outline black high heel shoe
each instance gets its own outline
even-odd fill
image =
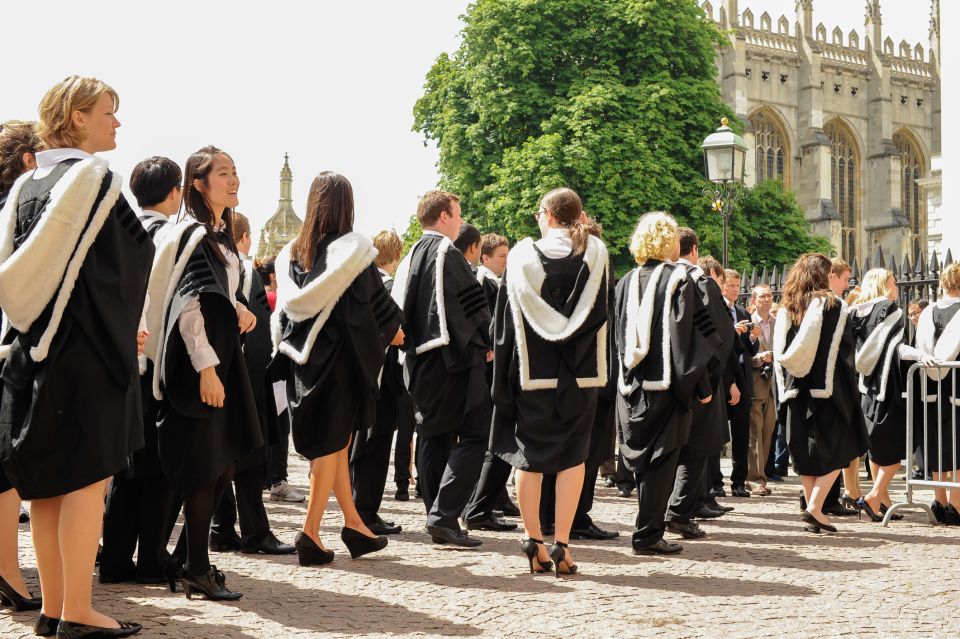
[[[838,533],[837,528],[831,524],[822,522],[817,519],[808,511],[804,511],[801,517],[803,521],[809,525],[804,529],[810,532],[818,532],[825,531],[831,533]],[[815,527],[818,530],[810,530]]]
[[[879,512],[880,516],[885,516],[889,508],[889,507],[882,503],[881,504]],[[890,519],[894,521],[899,521],[903,519],[903,515],[895,513],[891,515]]]
[[[566,557],[566,550],[569,544],[556,541],[550,548],[548,553],[553,561],[555,570],[555,575],[558,579],[562,573],[570,575],[577,573],[579,567],[575,564],[571,564]],[[565,566],[565,570],[560,569]]]
[[[39,610],[42,606],[42,598],[24,597],[17,592],[10,584],[0,577],[0,600],[5,604],[10,605],[15,612],[35,610]]]
[[[36,621],[33,629],[35,635],[43,637],[53,637],[56,635],[58,626],[61,620],[58,618],[51,618],[41,613]]]
[[[550,572],[553,566],[551,561],[542,562],[537,558],[539,553],[539,546],[544,544],[543,540],[531,538],[528,538],[521,543],[521,550],[527,557],[529,561],[531,574],[537,574]],[[537,568],[533,567],[535,558],[537,562]]]
[[[142,626],[137,623],[125,621],[118,621],[120,628],[108,628],[93,626],[85,624],[61,620],[59,623],[56,635],[59,639],[80,639],[85,637],[93,639],[119,638],[128,637],[142,631]]]
[[[852,498],[849,494],[843,494],[840,498],[841,505],[851,510],[859,510],[857,504],[860,498],[856,499]]]
[[[301,531],[296,536],[294,544],[298,555],[298,562],[300,566],[324,565],[332,562],[335,556],[333,551],[327,550],[322,548],[310,537]]]
[[[856,501],[856,505],[858,509],[858,513],[864,511],[872,522],[883,522],[883,517],[874,511],[863,496]]]
[[[184,569],[179,580],[187,598],[192,600],[193,591],[198,591],[209,600],[218,601],[222,600],[229,601],[239,600],[243,596],[242,593],[231,591],[225,586],[225,575],[214,566],[211,566],[205,574],[196,576],[188,574]]]
[[[355,559],[364,555],[382,550],[388,545],[388,539],[384,536],[369,537],[354,529],[343,526],[341,533],[341,539],[348,549],[352,558]]]

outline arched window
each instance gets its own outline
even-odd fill
[[[925,203],[920,194],[920,188],[916,181],[925,175],[925,164],[920,149],[909,133],[898,131],[893,135],[893,140],[899,151],[901,158],[901,187],[900,191],[901,211],[909,222],[911,235],[914,258],[922,254],[926,245],[926,216]]]
[[[846,261],[851,262],[858,257],[858,239],[860,224],[860,212],[858,187],[860,171],[859,153],[852,132],[839,120],[832,120],[824,126],[824,131],[830,142],[831,155],[830,159],[831,169],[831,193],[834,206],[840,216],[842,225],[841,232],[842,242],[841,255]]]
[[[755,170],[756,184],[768,179],[779,179],[783,181],[785,187],[789,187],[789,141],[783,128],[776,117],[765,110],[759,110],[749,118],[753,127],[756,145]]]

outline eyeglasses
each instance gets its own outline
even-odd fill
[[[540,217],[546,213],[545,209],[541,208],[533,214],[533,216],[535,220],[539,221]]]

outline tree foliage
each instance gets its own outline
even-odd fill
[[[709,239],[720,226],[720,217],[710,213],[708,200],[701,195],[704,185],[700,144],[724,116],[737,121],[721,99],[714,60],[715,50],[725,39],[693,0],[477,0],[466,12],[461,46],[454,55],[441,54],[427,75],[424,94],[414,107],[415,128],[439,143],[441,186],[460,195],[465,216],[483,231],[497,231],[515,241],[536,231],[533,215],[543,194],[558,186],[570,186],[582,196],[586,210],[604,226],[604,236],[620,270],[630,265],[627,245],[638,215],[650,210],[667,210]],[[737,226],[731,244],[746,240]]]

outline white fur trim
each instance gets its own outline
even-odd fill
[[[944,329],[939,338],[935,338],[935,326],[933,320],[933,306],[929,306],[922,311],[918,323],[916,337],[916,348],[942,362],[955,361],[960,353],[960,312],[955,313]],[[951,369],[947,368],[926,368],[926,372],[929,378],[936,381],[941,380],[948,375]]]
[[[252,304],[250,298],[252,291],[252,278],[259,275],[255,273],[253,261],[247,258],[241,260],[242,267],[244,270],[244,284],[242,288],[242,294],[248,305]]]
[[[56,294],[53,318],[37,346],[31,349],[31,356],[38,361],[44,359],[85,258],[113,205],[120,195],[120,178],[115,173],[102,203],[86,222],[108,171],[108,162],[99,158],[91,158],[75,163],[52,188],[48,205],[30,236],[14,252],[13,241],[16,225],[16,210],[22,185],[32,177],[32,172],[21,176],[17,181],[0,216],[0,230],[3,234],[0,244],[0,303],[13,327],[21,332],[26,332]]]
[[[447,251],[453,247],[452,241],[448,237],[443,237],[437,249],[435,272],[435,293],[440,332],[439,336],[420,345],[417,345],[415,351],[418,355],[436,348],[448,345],[450,341],[445,311],[445,298],[443,286],[444,276],[444,267]],[[408,253],[397,269],[391,295],[401,309],[403,309],[408,283],[411,258],[421,238]],[[401,349],[399,358],[401,365],[405,359],[405,353]]]
[[[276,260],[277,292],[277,308],[290,319],[297,322],[313,321],[302,349],[298,350],[285,341],[280,340],[279,325],[279,313],[273,314],[278,317],[277,323],[271,322],[275,351],[279,351],[298,364],[305,364],[319,333],[341,297],[355,280],[375,259],[378,253],[369,239],[358,233],[349,233],[328,244],[326,258],[326,268],[318,277],[303,288],[299,288],[289,276],[291,243],[282,249]]]
[[[188,219],[171,226],[159,241],[155,253],[148,285],[148,292],[151,300],[162,300],[161,304],[150,304],[147,315],[147,323],[149,334],[143,355],[155,362],[152,383],[153,395],[158,400],[164,399],[160,387],[164,349],[169,328],[167,324],[169,309],[183,273],[194,251],[206,235],[206,230],[202,225],[198,227],[196,221]],[[182,235],[194,227],[184,248],[178,258],[177,251]]]
[[[809,374],[818,351],[823,321],[824,300],[818,298],[813,300],[808,308],[800,327],[789,349],[785,352],[786,336],[792,324],[788,313],[784,313],[782,318],[778,318],[774,328],[774,354],[775,370],[781,402],[797,397],[798,389],[786,390],[783,372],[784,368],[796,378],[802,378]],[[823,388],[810,388],[810,396],[816,398],[828,398],[832,396],[835,370],[840,345],[849,313],[847,306],[842,300],[837,300],[841,307],[838,322],[830,344]]]
[[[483,284],[485,279],[489,279],[495,282],[499,286],[500,282],[500,278],[493,273],[490,269],[483,265],[479,265],[477,271],[477,279],[478,283]]]
[[[881,358],[885,353],[884,347],[896,325],[904,315],[900,308],[896,311],[888,315],[879,326],[875,327],[856,354],[855,358],[857,371],[864,376],[868,376],[872,374]],[[859,307],[854,307],[853,312],[859,313]],[[875,306],[875,302],[870,306],[871,310]]]
[[[559,342],[566,339],[582,326],[594,306],[601,284],[607,277],[608,262],[606,248],[600,240],[591,236],[583,258],[590,271],[589,278],[570,318],[565,317],[547,304],[539,294],[546,275],[531,238],[523,239],[509,254],[507,270],[510,274],[506,286],[514,323],[520,372],[521,390],[540,390],[557,388],[558,378],[531,378],[526,332],[527,323],[542,338],[549,342]],[[598,331],[595,344],[598,375],[592,377],[576,379],[580,388],[603,387],[607,382],[606,339],[606,325]]]

